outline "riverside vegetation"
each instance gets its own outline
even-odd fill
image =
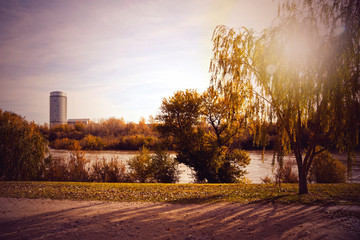
[[[151,150],[155,150],[159,144],[163,144],[158,133],[157,129],[159,125],[151,115],[147,122],[143,117],[138,123],[130,122],[127,123],[123,118],[118,119],[114,118],[105,119],[98,122],[90,122],[86,125],[80,122],[78,122],[73,125],[64,124],[49,128],[48,124],[40,125],[39,129],[42,134],[49,142],[49,146],[54,149],[65,149],[70,150],[75,143],[79,144],[83,150],[138,150],[143,146]],[[254,145],[254,137],[249,130],[245,130],[242,134],[234,137],[233,144],[236,147],[250,150],[257,149],[261,149],[261,147]],[[269,143],[267,147],[268,149],[272,149],[275,139],[276,131],[275,126],[269,126]],[[173,139],[169,138],[167,140],[167,146],[168,150],[173,150]]]
[[[74,181],[142,182],[176,182],[178,177],[178,172],[176,168],[174,160],[169,157],[169,155],[159,150],[152,156],[146,148],[143,148],[137,156],[129,162],[130,168],[128,172],[123,162],[114,159],[108,162],[104,160],[90,165],[85,158],[80,146],[79,142],[72,142],[70,147],[71,151],[70,160],[67,162],[62,159],[53,159],[49,153],[46,140],[40,132],[38,126],[33,123],[28,123],[24,118],[14,113],[0,111],[0,180],[13,180],[18,181],[22,180]]]
[[[97,131],[98,124],[67,126],[59,126],[49,130],[45,127],[38,128],[34,123],[30,123],[15,114],[1,111],[0,139],[1,180],[45,180],[50,168],[62,169],[84,182],[91,174],[99,175],[91,180],[105,181],[112,178],[110,173],[104,177],[104,169],[126,172],[138,182],[157,182],[166,180],[156,174],[154,164],[164,164],[163,171],[170,169],[169,173],[176,180],[175,161],[186,164],[194,171],[197,182],[220,183],[230,183],[241,182],[249,159],[239,139],[252,135],[252,143],[264,148],[272,143],[275,153],[273,162],[278,165],[277,182],[283,182],[294,178],[292,174],[287,174],[289,167],[284,164],[283,157],[293,151],[296,160],[299,194],[307,194],[309,181],[325,182],[344,181],[344,168],[327,153],[334,149],[348,153],[348,170],[351,170],[354,148],[359,147],[360,125],[360,85],[359,44],[360,6],[357,1],[346,0],[342,1],[287,1],[279,7],[279,17],[276,23],[258,35],[245,27],[238,31],[222,26],[216,28],[213,35],[214,53],[210,66],[211,75],[211,86],[203,93],[198,93],[194,90],[178,91],[171,97],[164,99],[158,117],[148,126],[143,118],[137,125],[111,119],[104,123],[104,131]],[[161,154],[156,157],[142,157],[147,154],[145,149],[129,165],[131,171],[125,171],[120,163],[102,163],[84,170],[86,163],[79,149],[121,148],[125,147],[132,148],[146,147],[154,149],[165,147],[176,152],[176,159],[167,161]],[[74,155],[66,165],[57,165],[47,154],[47,142],[42,135],[49,139],[51,146],[74,149]],[[301,45],[304,51],[290,51]],[[71,175],[66,181],[73,181]],[[312,176],[316,174],[327,177]]]
[[[150,183],[152,182],[173,183],[177,181],[179,176],[176,159],[172,159],[165,151],[157,150],[153,155],[147,148],[142,147],[138,155],[129,161],[128,167],[122,162],[116,159],[112,159],[108,161],[103,160],[89,164],[88,160],[84,158],[84,152],[81,151],[81,147],[78,142],[73,142],[71,153],[69,161],[62,159],[53,158],[47,154],[46,141],[40,133],[38,128],[35,124],[29,123],[18,115],[12,113],[0,111],[1,155],[1,180],[35,180],[48,181],[117,182],[137,182]],[[313,182],[327,183],[336,182],[345,182],[345,167],[328,153],[324,153],[315,161],[314,168],[312,168],[309,180]],[[291,164],[287,163],[283,166],[278,166],[275,176],[274,176],[277,183],[297,182],[297,176],[294,172]],[[263,183],[269,183],[271,180],[268,176],[263,178]],[[31,152],[36,148],[40,151]]]

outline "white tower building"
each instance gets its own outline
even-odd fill
[[[65,92],[58,91],[54,91],[50,93],[50,127],[60,124],[63,124],[67,123],[67,97]]]

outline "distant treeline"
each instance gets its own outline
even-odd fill
[[[112,118],[98,122],[92,122],[85,124],[79,122],[73,125],[65,124],[49,128],[47,124],[40,127],[40,131],[49,142],[50,147],[56,149],[71,149],[75,142],[79,143],[82,149],[89,150],[102,150],[106,149],[127,150],[137,150],[144,146],[153,149],[158,140],[157,132],[154,128],[154,124],[146,124],[145,119],[141,119],[137,124],[132,122],[126,123],[123,118],[119,119]]]
[[[169,150],[173,150],[171,139],[166,139],[166,144],[161,138],[157,130],[158,123],[151,121],[152,123],[147,124],[145,119],[141,119],[138,123],[130,122],[125,122],[123,118],[118,119],[114,118],[110,118],[99,122],[92,122],[85,124],[79,122],[70,126],[69,124],[60,125],[50,128],[47,124],[40,126],[39,125],[40,131],[49,142],[49,146],[54,149],[64,149],[71,150],[75,143],[80,145],[81,149],[88,150],[138,150],[143,147],[145,147],[151,150],[155,150],[157,146],[165,144]],[[249,150],[262,149],[253,142],[254,136],[247,131],[244,132],[244,133],[234,139],[232,144],[234,148],[239,148]],[[273,149],[276,133],[276,129],[274,125],[269,125],[269,137],[266,149]]]

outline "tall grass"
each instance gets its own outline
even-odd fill
[[[49,159],[44,172],[42,180],[47,181],[61,181],[84,182],[131,182],[174,183],[178,181],[179,177],[178,163],[166,153],[160,150],[155,152],[155,154],[150,154],[149,150],[145,148],[142,148],[139,154],[129,160],[129,170],[124,162],[116,158],[112,158],[108,161],[104,158],[100,161],[96,161],[92,164],[84,157],[84,153],[78,144],[74,144],[72,148],[73,149],[70,154],[70,158],[68,161],[64,159],[60,158]]]

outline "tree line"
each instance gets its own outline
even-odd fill
[[[85,150],[101,150],[105,149],[118,150],[137,150],[144,146],[153,150],[158,141],[158,134],[154,128],[154,124],[147,124],[144,118],[143,118],[137,123],[130,122],[126,123],[123,118],[118,119],[114,118],[110,118],[99,122],[90,122],[85,124],[78,122],[73,125],[65,124],[56,126],[49,128],[47,124],[40,126],[40,131],[49,142],[50,147],[56,149],[66,149],[70,150],[72,146],[76,141]]]
[[[49,141],[50,148],[70,150],[76,141],[81,146],[83,150],[138,150],[143,147],[145,147],[151,150],[155,150],[157,146],[162,144],[164,141],[160,139],[160,134],[158,130],[159,123],[152,117],[147,121],[143,118],[137,123],[131,122],[127,122],[122,118],[111,118],[95,122],[91,121],[87,124],[79,122],[69,125],[70,124],[57,125],[50,129],[48,124],[38,125],[41,134]],[[233,145],[242,149],[251,150],[263,149],[254,142],[254,137],[247,128],[241,135],[234,136]],[[268,144],[266,148],[270,150],[273,149],[276,132],[275,125],[269,125],[269,137]],[[170,151],[174,150],[173,138],[166,138],[167,146]]]

